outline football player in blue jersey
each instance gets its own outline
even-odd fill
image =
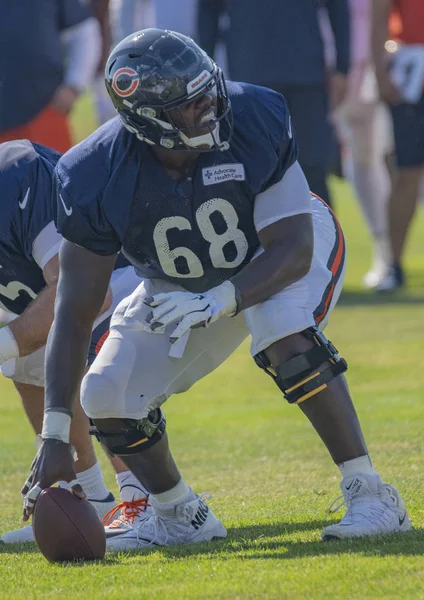
[[[340,294],[345,268],[345,249],[342,229],[329,208],[310,192],[297,160],[297,148],[284,98],[271,90],[241,83],[225,83],[221,70],[191,39],[175,32],[147,29],[127,37],[113,50],[106,66],[106,86],[119,115],[61,158],[56,168],[56,223],[65,240],[60,251],[61,276],[47,359],[47,382],[42,444],[24,488],[24,519],[30,515],[40,490],[60,478],[73,477],[68,440],[77,383],[82,376],[92,323],[100,308],[118,252],[122,251],[144,279],[134,293],[119,304],[112,318],[110,334],[81,386],[82,407],[95,424],[97,438],[112,453],[120,457],[148,490],[154,514],[108,536],[108,547],[115,551],[209,540],[226,536],[226,530],[202,498],[185,483],[171,455],[161,406],[172,394],[181,393],[218,366],[251,334],[251,352],[257,366],[271,376],[289,403],[298,404],[323,441],[340,472],[347,511],[341,523],[324,528],[323,540],[405,531],[412,526],[398,490],[383,481],[372,465],[343,374],[348,366],[322,332]],[[55,461],[58,449],[64,462],[60,469]]]
[[[47,336],[53,320],[53,310],[59,271],[58,255],[61,238],[54,224],[51,204],[53,169],[60,155],[52,150],[25,140],[0,144],[0,188],[1,192],[0,247],[0,325],[0,368],[3,375],[11,378],[22,400],[23,405],[36,434],[41,434],[44,402],[44,361]],[[76,477],[72,487],[77,494],[84,492],[101,517],[116,506],[113,495],[107,489],[91,442],[88,419],[77,404],[70,438],[76,450],[78,459],[75,465]],[[90,345],[88,364],[92,362],[108,329],[111,313],[118,302],[135,288],[138,278],[126,261],[122,261],[113,272],[110,286],[95,322]],[[25,527],[3,534],[1,541],[6,543],[34,541],[32,527]],[[126,468],[115,461],[119,484],[125,479],[127,484]]]

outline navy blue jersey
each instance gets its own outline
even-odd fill
[[[26,140],[0,143],[0,307],[16,314],[21,314],[32,300],[46,286],[42,270],[33,255],[34,242],[42,230],[53,221],[51,201],[53,169],[60,156],[54,151]]]
[[[140,141],[123,127],[118,118],[108,122],[83,142],[66,153],[56,166],[56,223],[58,230],[65,238],[99,255],[110,255],[121,250],[142,276],[166,278],[194,292],[205,291],[231,277],[250,261],[259,243],[253,220],[253,208],[256,195],[280,180],[297,158],[297,146],[292,136],[288,112],[282,96],[270,90],[246,84],[229,83],[228,88],[234,115],[234,131],[229,150],[203,153],[186,179],[178,181],[169,176],[148,145]]]

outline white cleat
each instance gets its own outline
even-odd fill
[[[323,530],[321,538],[324,541],[356,537],[384,535],[399,532],[405,532],[413,528],[403,501],[399,493],[394,486],[382,483],[380,475],[355,474],[342,480],[341,486],[347,509],[343,519],[337,524],[328,526]]]
[[[27,525],[25,527],[5,533],[0,539],[0,544],[25,543],[35,542],[32,525]],[[89,500],[89,501],[95,509],[98,515],[100,520],[102,520],[105,514],[114,509],[117,505],[114,497],[112,493],[111,493],[103,500]]]
[[[106,537],[107,538],[131,531],[140,527],[143,521],[152,515],[153,511],[149,502],[148,496],[130,501],[124,501],[116,506],[103,517],[103,524],[105,529]],[[115,515],[119,512],[118,516]]]
[[[364,276],[362,281],[363,285],[366,289],[373,289],[380,285],[382,281],[386,279],[390,272],[391,254],[389,242],[385,235],[380,235],[375,238],[374,243],[374,257],[372,265],[369,271]]]
[[[209,541],[215,538],[224,538],[228,535],[225,527],[214,515],[204,500],[211,498],[209,494],[196,495],[192,492],[190,496],[191,500],[177,505],[169,506],[162,506],[152,501],[154,513],[137,526],[126,532],[107,535],[107,550],[112,551],[126,551],[135,550],[157,546],[168,546],[196,542]]]
[[[402,267],[393,265],[389,270],[386,277],[382,279],[380,283],[376,286],[375,291],[380,292],[393,292],[404,287],[405,285],[405,275]]]
[[[401,285],[394,275],[393,273],[389,272],[386,277],[380,280],[374,289],[378,292],[391,292],[395,291],[401,287]]]
[[[0,543],[6,544],[25,543],[35,542],[32,525],[28,525],[19,529],[10,531],[5,533],[0,539]]]
[[[366,289],[372,289],[376,288],[381,285],[383,281],[385,281],[388,276],[388,269],[387,267],[384,269],[376,269],[372,268],[365,274],[362,280],[363,286]]]

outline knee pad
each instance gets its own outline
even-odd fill
[[[164,435],[166,428],[166,421],[161,409],[155,409],[150,412],[148,417],[138,420],[124,419],[124,426],[120,431],[111,433],[100,431],[91,420],[90,434],[95,436],[100,443],[104,446],[110,455],[128,455],[140,453],[150,448],[160,441]]]
[[[316,327],[311,327],[301,333],[308,339],[314,342],[314,347],[293,357],[281,365],[274,368],[263,351],[254,357],[256,364],[272,377],[283,393],[288,402],[298,404],[312,397],[326,388],[328,382],[347,370],[347,362],[340,357],[336,348]],[[331,362],[329,367],[321,369],[321,365],[326,362]]]

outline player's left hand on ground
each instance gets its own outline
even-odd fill
[[[175,343],[192,328],[208,326],[222,316],[233,316],[237,311],[236,289],[231,282],[227,281],[206,292],[197,294],[188,292],[177,292],[162,293],[146,299],[144,303],[153,309],[147,316],[146,320],[149,324],[153,333],[164,333],[166,327],[178,322],[177,326],[170,336],[171,343]]]
[[[23,520],[27,521],[33,512],[36,501],[42,490],[51,486],[58,481],[63,481],[68,482],[74,494],[82,499],[86,496],[76,478],[72,448],[71,444],[55,439],[43,439],[37,454],[31,466],[31,472],[21,491],[24,506],[23,515]]]

